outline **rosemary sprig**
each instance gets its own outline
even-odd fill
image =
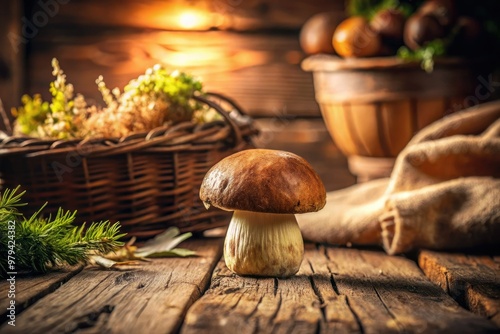
[[[14,266],[16,271],[26,270],[36,272],[46,272],[51,269],[65,264],[74,265],[80,263],[86,263],[93,254],[105,254],[114,250],[124,244],[118,240],[125,235],[119,233],[120,226],[118,223],[112,224],[108,221],[90,224],[86,229],[85,225],[79,226],[72,225],[76,217],[76,212],[66,211],[60,208],[54,217],[42,218],[41,213],[43,207],[30,217],[26,218],[17,209],[24,205],[21,201],[24,192],[19,193],[17,188],[13,190],[5,189],[0,196],[0,276],[5,276],[6,272],[12,271],[8,263],[8,251],[14,242]],[[15,226],[15,234],[8,234],[9,227]]]

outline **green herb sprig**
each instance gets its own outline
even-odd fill
[[[112,224],[108,221],[90,224],[86,229],[85,225],[79,226],[72,225],[76,217],[76,212],[66,211],[60,208],[54,217],[42,218],[41,213],[43,207],[27,219],[18,209],[26,204],[21,202],[24,192],[18,192],[19,188],[13,190],[5,189],[0,195],[0,276],[5,276],[8,271],[19,271],[46,272],[52,268],[67,264],[74,265],[81,263],[86,263],[93,254],[105,254],[119,248],[124,243],[118,240],[125,235],[119,233],[120,226],[118,223]],[[9,264],[9,249],[12,256]]]

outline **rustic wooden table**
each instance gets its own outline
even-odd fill
[[[31,277],[16,276],[15,288],[16,312],[15,327],[8,325],[9,290],[10,285],[6,280],[0,282],[0,333],[282,333],[481,333],[500,332],[500,256],[437,252],[425,250],[406,256],[388,256],[379,249],[338,247],[316,244],[306,244],[305,257],[298,275],[288,279],[239,277],[229,272],[221,258],[223,238],[217,237],[205,237],[187,240],[182,246],[198,251],[197,257],[156,259],[130,270],[110,270],[76,267]],[[316,145],[312,139],[309,144],[295,147],[296,152],[305,156],[319,150],[323,158],[311,154],[310,160],[325,180],[328,190],[352,184],[353,180],[346,171],[344,161],[327,145]],[[279,142],[278,138],[273,138],[273,143]]]
[[[73,268],[35,277],[18,277],[16,281],[16,327],[8,325],[7,310],[8,304],[7,295],[9,286],[3,281],[0,286],[1,333],[264,333],[329,333],[333,332],[370,333],[479,333],[500,332],[500,257],[472,256],[421,251],[416,261],[402,256],[388,256],[379,250],[346,248],[307,244],[305,256],[301,269],[295,277],[284,279],[239,277],[229,272],[221,258],[222,238],[205,238],[186,242],[184,246],[198,251],[199,257],[158,259],[128,271]]]

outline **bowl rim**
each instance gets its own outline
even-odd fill
[[[419,62],[414,62],[406,61],[396,56],[384,57],[354,58],[342,58],[338,56],[325,54],[310,55],[302,61],[301,68],[305,71],[318,72],[322,71],[325,72],[345,70],[381,70],[407,68],[414,68],[423,71]],[[490,57],[467,58],[457,57],[437,57],[434,61],[436,66],[454,67],[468,65],[488,64],[492,61]]]

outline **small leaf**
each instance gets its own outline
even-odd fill
[[[162,233],[158,235],[153,239],[145,243],[145,245],[137,250],[134,254],[138,257],[147,257],[153,254],[160,253],[168,252],[172,250],[183,241],[187,239],[192,236],[192,233],[186,233],[179,235],[180,232],[178,228],[172,227]]]
[[[101,256],[95,255],[91,257],[91,262],[102,267],[107,269],[118,266],[135,265],[139,263],[136,261],[121,261],[119,262],[111,260]]]
[[[175,248],[169,251],[159,252],[150,254],[147,256],[148,258],[165,257],[183,257],[196,256],[197,254],[195,251],[187,249],[181,248]]]

